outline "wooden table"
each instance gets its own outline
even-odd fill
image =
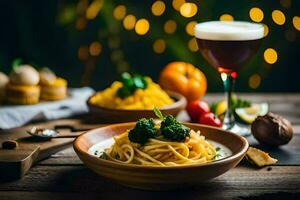
[[[97,175],[85,167],[76,155],[71,147],[52,156],[51,157],[36,164],[24,178],[20,180],[10,181],[0,181],[0,199],[86,199],[90,198],[105,199],[160,199],[164,198],[187,199],[293,199],[291,198],[300,199],[300,98],[300,94],[241,94],[241,96],[254,102],[268,102],[270,105],[270,111],[281,114],[292,122],[295,134],[292,140],[288,145],[275,149],[267,149],[272,156],[279,159],[278,165],[270,167],[266,167],[259,169],[252,167],[243,162],[236,167],[225,174],[209,182],[192,188],[166,192],[154,192],[131,189],[112,183]],[[221,94],[210,94],[206,96],[206,100],[210,102],[223,98]],[[248,141],[253,145],[257,145],[256,141],[251,136]]]

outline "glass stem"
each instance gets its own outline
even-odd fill
[[[221,73],[221,76],[223,83],[225,93],[225,97],[227,104],[227,109],[225,114],[222,128],[226,130],[228,130],[232,128],[234,124],[234,119],[232,107],[231,108],[232,103],[232,99],[231,97],[233,90],[236,77],[236,73]]]

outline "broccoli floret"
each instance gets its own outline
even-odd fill
[[[162,129],[169,126],[174,125],[181,125],[177,120],[176,118],[171,115],[169,115],[165,117],[164,118],[161,123],[161,129]]]
[[[175,123],[175,124],[170,125],[163,128],[161,128],[161,134],[167,139],[174,141],[184,141],[186,137],[188,137],[190,134],[190,129],[184,126],[179,123]]]
[[[182,141],[187,137],[190,135],[190,129],[184,126],[179,122],[178,122],[176,118],[170,115],[169,115],[165,117],[161,123],[161,129],[160,127],[161,133],[166,139],[168,139],[174,141]]]
[[[153,120],[154,119],[147,119],[143,118],[143,119],[138,120],[136,124],[134,129],[130,130],[129,134],[128,135],[129,140],[132,142],[138,143],[142,145],[146,143],[147,142],[149,138],[153,138],[157,136],[157,131],[155,128],[155,124]]]

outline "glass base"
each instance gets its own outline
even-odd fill
[[[250,126],[248,125],[246,125],[236,122],[231,126],[230,127],[228,126],[223,126],[222,128],[229,131],[241,136],[250,136],[251,134]]]

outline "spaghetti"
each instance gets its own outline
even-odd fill
[[[173,166],[189,164],[204,163],[212,161],[217,157],[217,152],[214,146],[207,141],[206,141],[204,136],[200,135],[200,131],[196,132],[192,130],[190,132],[190,136],[186,138],[184,142],[179,142],[169,141],[164,138],[160,136],[156,138],[150,138],[148,142],[143,145],[138,144],[131,142],[128,138],[129,130],[119,136],[113,137],[115,142],[111,147],[104,150],[105,155],[106,159],[120,163],[131,164],[145,165],[166,166]]]

